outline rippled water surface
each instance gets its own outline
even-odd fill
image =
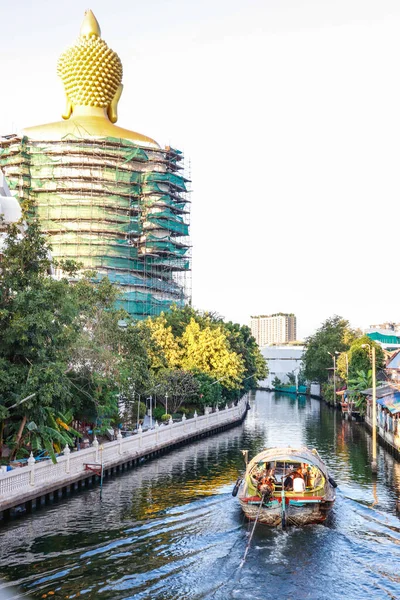
[[[349,423],[317,400],[301,399],[258,391],[243,425],[143,464],[137,468],[105,481],[102,501],[96,486],[4,526],[0,533],[0,577],[19,586],[19,598],[29,598],[146,599],[310,599],[315,600],[400,598],[400,522],[396,514],[396,501],[400,495],[400,465],[387,453],[379,448],[379,475],[374,481],[369,466],[369,437],[361,425]],[[284,532],[257,525],[244,566],[239,568],[253,525],[244,520],[236,498],[231,495],[233,485],[243,466],[241,448],[249,449],[250,458],[264,447],[287,444],[315,446],[339,484],[336,503],[326,524],[289,529]]]

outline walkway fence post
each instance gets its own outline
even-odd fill
[[[33,456],[33,453],[31,452],[27,462],[28,462],[28,466],[30,469],[30,478],[29,482],[31,486],[34,486],[35,484],[35,460]]]
[[[186,416],[184,413],[182,416],[183,428],[183,430],[186,431]]]
[[[119,443],[118,454],[121,455],[122,455],[122,434],[120,430],[119,430],[117,435],[117,439]]]
[[[93,442],[93,446],[95,450],[95,462],[98,463],[99,461],[99,443],[96,436],[95,434]]]
[[[65,471],[68,475],[70,472],[70,455],[71,451],[68,445],[68,443],[65,447],[63,453],[65,457],[66,455],[65,469]]]
[[[158,444],[159,436],[159,424],[157,420],[156,421],[155,426],[156,437],[156,441]]]
[[[143,446],[142,445],[142,436],[143,432],[142,431],[142,427],[140,423],[139,426],[138,430],[139,440],[139,447]]]

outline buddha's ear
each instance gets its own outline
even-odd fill
[[[118,87],[116,92],[109,106],[108,105],[107,114],[109,119],[112,123],[116,123],[117,119],[118,119],[117,110],[117,106],[123,90],[123,84],[120,84]]]
[[[69,98],[67,96],[66,99],[67,101],[65,111],[62,115],[62,118],[66,120],[68,120],[70,117],[72,113],[72,104]]]

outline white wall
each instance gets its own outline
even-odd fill
[[[12,196],[9,189],[3,173],[0,171],[0,218],[0,236],[0,253],[4,243],[6,225],[16,222],[21,218],[21,208],[17,199]]]
[[[294,346],[286,345],[284,346],[266,346],[261,349],[261,353],[266,360],[269,369],[269,373],[267,378],[259,382],[260,387],[272,388],[272,380],[277,377],[284,383],[290,383],[286,375],[294,371],[298,373],[302,365],[302,358],[304,351],[304,346]]]

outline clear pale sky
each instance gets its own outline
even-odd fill
[[[400,173],[400,4],[399,0],[204,0],[197,2],[178,0],[114,1],[92,0],[90,5],[77,0],[60,3],[48,0],[1,0],[0,62],[1,66],[0,136],[24,127],[59,120],[64,106],[63,90],[56,74],[56,62],[62,50],[76,39],[85,9],[91,7],[100,23],[104,40],[120,55],[124,68],[124,90],[119,107],[119,125],[137,131],[183,150],[191,163],[192,188],[193,300],[195,307],[214,310],[232,320],[248,324],[250,315],[282,311],[297,314],[299,337],[310,334],[328,317],[338,313],[360,327],[387,320],[400,321],[398,261]]]

